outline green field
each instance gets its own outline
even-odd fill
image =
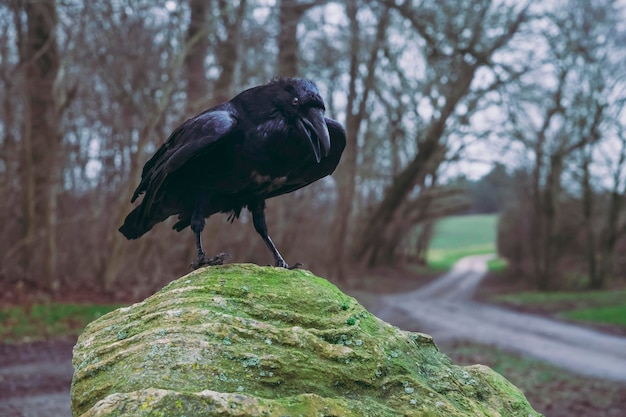
[[[616,305],[612,306],[605,306],[593,308],[573,310],[563,313],[565,317],[576,320],[609,324],[626,327],[626,305]]]
[[[494,301],[501,302],[513,305],[540,305],[547,309],[557,308],[557,307],[568,304],[576,305],[582,308],[592,308],[598,306],[616,305],[623,304],[626,299],[626,290],[606,290],[602,291],[570,292],[524,292],[512,294],[505,294],[494,297]]]
[[[500,304],[514,306],[538,306],[545,312],[556,316],[579,321],[622,326],[626,328],[626,290],[587,291],[583,292],[527,292],[494,296],[492,300]]]
[[[37,340],[62,336],[78,336],[87,324],[106,313],[120,307],[120,305],[102,305],[59,303],[51,303],[47,304],[37,304],[29,306],[16,306],[0,307],[0,342],[17,342]]]
[[[435,226],[434,235],[430,243],[427,258],[429,266],[438,270],[449,270],[454,263],[462,257],[470,255],[496,253],[496,242],[498,215],[493,213],[488,215],[475,215],[451,216],[438,220]],[[501,268],[501,262],[490,265],[496,268]]]

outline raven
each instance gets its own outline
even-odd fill
[[[190,265],[193,269],[206,265],[217,265],[223,262],[225,253],[208,259],[202,247],[201,234],[207,217],[219,212],[230,213],[231,221],[238,217],[244,207],[251,212],[255,229],[272,253],[277,267],[289,268],[269,236],[264,213],[266,199],[294,191],[332,173],[338,164],[346,143],[345,132],[340,123],[324,116],[325,106],[316,86],[311,80],[296,78],[277,78],[266,84],[245,90],[227,102],[206,110],[181,124],[143,167],[140,183],[132,196],[131,203],[145,193],[140,204],[129,213],[119,230],[127,239],[137,239],[170,216],[177,215],[179,221],[172,227],[178,232],[190,226],[196,237],[197,259]]]

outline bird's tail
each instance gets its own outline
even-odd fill
[[[150,230],[157,222],[151,221],[150,216],[146,215],[144,204],[140,204],[129,213],[119,230],[127,239],[137,239]]]

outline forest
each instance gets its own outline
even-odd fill
[[[196,251],[191,231],[173,232],[173,218],[138,240],[128,242],[117,230],[131,208],[130,198],[146,161],[181,122],[211,106],[224,102],[244,89],[266,82],[276,76],[298,76],[315,80],[326,102],[326,114],[345,125],[348,144],[335,174],[294,193],[268,200],[267,216],[270,233],[289,263],[302,262],[317,274],[340,281],[355,279],[355,271],[423,262],[435,220],[445,215],[473,212],[500,212],[498,249],[514,273],[541,290],[577,287],[604,288],[626,275],[625,207],[626,173],[626,2],[614,0],[349,0],[342,2],[323,0],[7,0],[0,3],[0,286],[18,283],[52,293],[79,287],[105,292],[156,289],[187,271]],[[271,263],[271,257],[253,229],[250,216],[244,213],[233,225],[220,215],[211,216],[204,233],[206,253],[229,252],[235,262]]]

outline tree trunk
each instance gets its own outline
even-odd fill
[[[420,265],[427,265],[427,251],[431,240],[433,235],[435,222],[434,220],[429,220],[422,223],[422,228],[418,235],[417,240],[415,247],[415,261]]]
[[[59,128],[59,118],[55,97],[54,88],[60,65],[60,60],[56,36],[57,16],[54,0],[25,1],[22,6],[26,15],[27,27],[25,41],[22,45],[21,62],[25,70],[24,84],[25,92],[25,118],[22,142],[22,176],[24,217],[23,238],[26,243],[22,262],[26,273],[32,276],[39,276],[45,280],[45,286],[53,290],[58,289],[59,281],[56,275],[57,257],[56,234],[57,212],[57,198],[60,174],[59,153],[62,139]]]
[[[611,197],[609,205],[609,211],[607,215],[606,222],[600,237],[599,254],[598,268],[594,280],[591,280],[590,285],[591,289],[602,289],[606,287],[613,264],[613,260],[615,251],[615,247],[618,239],[625,231],[618,226],[619,216],[623,206],[623,197],[624,191],[620,192],[616,189],[611,193]]]
[[[359,59],[361,45],[359,24],[357,18],[358,5],[355,1],[351,1],[346,4],[346,10],[350,21],[351,37],[350,83],[347,104],[346,127],[346,150],[342,157],[342,161],[334,176],[338,186],[338,204],[333,228],[334,232],[334,241],[332,247],[335,270],[333,274],[340,280],[345,278],[345,268],[347,261],[347,236],[349,235],[350,221],[356,193],[356,184],[358,153],[358,139],[362,123],[366,115],[366,105],[375,80],[375,68],[379,53],[384,45],[386,31],[389,21],[389,8],[385,9],[378,23],[376,35],[366,66],[369,70],[363,82],[363,95],[359,99],[357,95],[358,69],[360,64]]]
[[[375,250],[379,261],[376,265],[381,266],[393,266],[401,252],[402,244],[407,243],[410,233],[415,231],[416,227],[421,224],[430,224],[423,230],[415,247],[416,258],[419,258],[421,252],[422,257],[421,261],[426,262],[426,253],[432,233],[434,219],[456,214],[468,208],[468,203],[464,201],[455,201],[454,196],[458,194],[460,190],[450,189],[436,189],[436,176],[433,175],[432,184],[427,189],[422,178],[418,183],[422,190],[417,198],[404,200],[391,222],[387,225],[384,238],[377,243]]]
[[[277,63],[276,67],[278,76],[287,77],[298,76],[299,44],[297,37],[297,28],[298,24],[308,7],[304,6],[293,0],[280,0],[279,9],[279,32],[277,37],[278,51]]]
[[[597,258],[598,252],[596,234],[593,223],[593,206],[594,208],[593,190],[591,184],[591,175],[589,167],[591,162],[591,154],[589,153],[584,156],[582,168],[583,172],[582,185],[582,203],[584,226],[586,237],[586,243],[589,279],[592,287],[598,280],[598,275]]]
[[[240,54],[241,36],[241,30],[246,10],[247,4],[246,0],[240,0],[238,7],[232,16],[228,9],[230,6],[228,1],[220,0],[219,3],[220,9],[220,13],[226,32],[226,38],[219,42],[216,52],[216,58],[221,70],[220,74],[214,85],[214,91],[211,104],[216,105],[227,101],[233,96],[234,92],[235,73]]]
[[[543,249],[542,248],[544,240],[544,224],[545,220],[542,214],[545,197],[541,184],[541,176],[543,169],[543,143],[545,138],[544,131],[539,133],[535,147],[535,166],[533,167],[532,184],[532,209],[530,223],[530,231],[529,238],[532,267],[536,287],[540,288],[539,277],[543,277],[541,258]],[[546,121],[543,126],[547,126]]]
[[[551,222],[550,218],[558,208],[553,206],[558,204],[559,195],[554,187],[557,180],[560,188],[560,169],[553,164],[558,163],[562,164],[563,155],[558,156],[558,150],[550,156],[550,164],[546,167],[544,163],[546,152],[546,135],[555,116],[564,112],[561,103],[568,69],[562,69],[559,74],[559,80],[556,90],[551,96],[552,104],[546,111],[542,126],[538,132],[534,147],[535,155],[535,164],[532,177],[532,205],[530,243],[533,271],[536,287],[541,290],[551,289],[552,283],[552,246],[552,242],[557,225]],[[541,179],[546,168],[548,171],[546,185],[542,188]]]
[[[616,244],[619,237],[624,233],[624,229],[619,227],[619,219],[623,206],[623,196],[626,192],[620,189],[621,178],[626,160],[626,141],[622,139],[621,148],[617,166],[613,176],[614,183],[609,202],[608,211],[603,228],[599,237],[597,270],[594,279],[589,280],[591,289],[601,289],[605,288],[613,265],[613,260]]]
[[[543,246],[541,257],[541,274],[537,276],[537,285],[540,290],[544,291],[554,289],[554,287],[558,272],[555,267],[560,256],[560,251],[558,246],[559,228],[561,184],[561,176],[563,168],[563,155],[557,152],[551,156],[550,169],[548,176],[545,193],[545,198],[542,216],[545,219],[543,223],[545,227]]]
[[[276,68],[278,77],[293,77],[299,75],[299,43],[297,35],[297,30],[298,24],[306,11],[316,6],[326,3],[329,0],[314,0],[310,1],[288,0],[279,0],[279,32],[277,38],[278,54]]]
[[[210,3],[204,0],[190,0],[190,22],[187,30],[186,41],[188,48],[188,52],[185,56],[184,62],[186,74],[186,85],[187,101],[186,106],[187,112],[190,116],[200,112],[207,105],[209,90],[208,81],[206,76],[205,61],[208,53],[209,43],[209,29],[211,25],[208,19]]]

